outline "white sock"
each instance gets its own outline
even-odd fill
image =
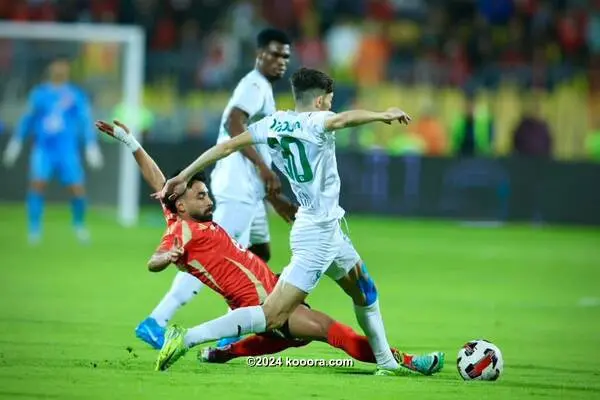
[[[354,306],[356,318],[359,324],[367,337],[374,354],[378,366],[389,369],[397,369],[399,366],[394,358],[387,340],[383,322],[379,307],[378,300],[369,306]]]
[[[220,339],[226,337],[233,337],[251,333],[261,333],[265,331],[266,327],[266,320],[265,315],[261,306],[253,306],[235,309],[218,318],[199,325],[188,330],[185,337],[185,343],[188,348],[206,342]]]
[[[149,316],[153,318],[157,321],[159,325],[165,327],[176,312],[180,308],[192,299],[200,291],[203,286],[202,282],[192,275],[186,272],[178,271],[176,275],[169,291],[155,308]]]

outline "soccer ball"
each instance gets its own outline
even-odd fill
[[[479,380],[494,381],[498,379],[503,369],[503,358],[500,350],[497,346],[486,340],[481,339],[469,341],[458,351],[457,364],[458,372],[464,380]]]

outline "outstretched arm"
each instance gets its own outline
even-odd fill
[[[172,263],[177,263],[184,253],[184,250],[178,238],[168,234],[163,237],[160,247],[153,254],[147,263],[148,269],[152,272],[159,272],[167,268]]]
[[[336,114],[325,120],[324,127],[326,131],[333,131],[351,127],[358,126],[374,122],[383,122],[390,125],[393,121],[397,121],[401,123],[407,124],[411,119],[405,112],[397,108],[391,108],[384,112],[376,112],[365,110],[352,110]]]
[[[226,157],[234,152],[253,144],[252,138],[249,132],[246,131],[241,134],[231,139],[214,146],[203,153],[193,162],[179,174],[181,176],[188,180],[196,173],[215,163],[219,160]]]
[[[159,191],[163,187],[166,180],[165,176],[156,163],[145,150],[143,147],[139,147],[133,154],[136,161],[140,169],[145,180],[150,187],[155,191]]]
[[[203,153],[187,167],[175,177],[168,180],[157,195],[158,198],[172,197],[176,197],[182,194],[185,190],[187,183],[192,176],[221,159],[226,157],[234,152],[246,147],[254,144],[252,136],[247,130],[241,134],[218,144],[212,147]]]
[[[226,124],[227,131],[232,138],[236,137],[245,132],[248,124],[248,114],[244,111],[237,107],[233,107],[227,117]],[[259,169],[270,168],[265,164],[263,159],[253,147],[248,147],[241,150],[242,154],[247,158]]]
[[[166,180],[164,175],[156,163],[144,149],[130,132],[127,126],[118,121],[114,121],[114,125],[103,121],[97,121],[96,126],[100,131],[118,140],[130,148],[145,180],[152,190],[156,192],[161,190]]]
[[[272,171],[270,166],[265,163],[262,157],[253,146],[248,146],[241,149],[241,153],[253,163],[258,169],[261,179],[265,184],[267,192],[271,195],[277,195],[281,189],[281,184],[277,175]],[[237,136],[246,131],[248,120],[248,113],[237,107],[233,107],[230,112],[226,122],[226,127],[229,134],[232,138]]]

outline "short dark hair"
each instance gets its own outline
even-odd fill
[[[301,104],[305,104],[311,101],[316,97],[326,94],[333,93],[334,87],[333,79],[325,73],[318,70],[303,67],[296,71],[292,76],[290,80],[295,100]]]
[[[268,46],[270,42],[275,42],[287,45],[291,44],[291,40],[286,33],[280,30],[272,28],[266,28],[259,32],[256,39],[258,49],[259,48],[264,48]]]
[[[168,210],[173,213],[177,215],[177,211],[176,202],[178,198],[172,199],[166,198],[162,200],[163,203]],[[206,184],[206,178],[204,172],[198,172],[192,176],[192,178],[188,181],[187,188],[190,188],[194,182],[198,181]],[[177,170],[168,178],[172,178],[178,175],[182,170]]]

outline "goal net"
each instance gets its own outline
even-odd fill
[[[56,57],[67,57],[71,62],[71,81],[86,93],[92,107],[92,118],[112,120],[118,107],[126,110],[126,123],[139,133],[137,117],[143,88],[144,70],[144,33],[140,28],[110,25],[0,22],[0,135],[0,150],[3,151],[9,138],[13,133],[26,108],[29,94],[32,88],[45,80],[49,63]],[[127,226],[135,225],[138,219],[140,178],[134,159],[124,146],[118,146],[99,138],[105,162],[103,169],[97,172],[86,169],[86,186],[91,205],[117,206],[118,221]],[[0,201],[20,201],[25,198],[29,165],[29,145],[22,152],[16,165],[9,171],[3,168],[0,174],[5,190],[0,196]],[[49,188],[49,200],[59,200],[65,197],[60,186],[53,183]],[[27,142],[32,143],[29,135]]]

